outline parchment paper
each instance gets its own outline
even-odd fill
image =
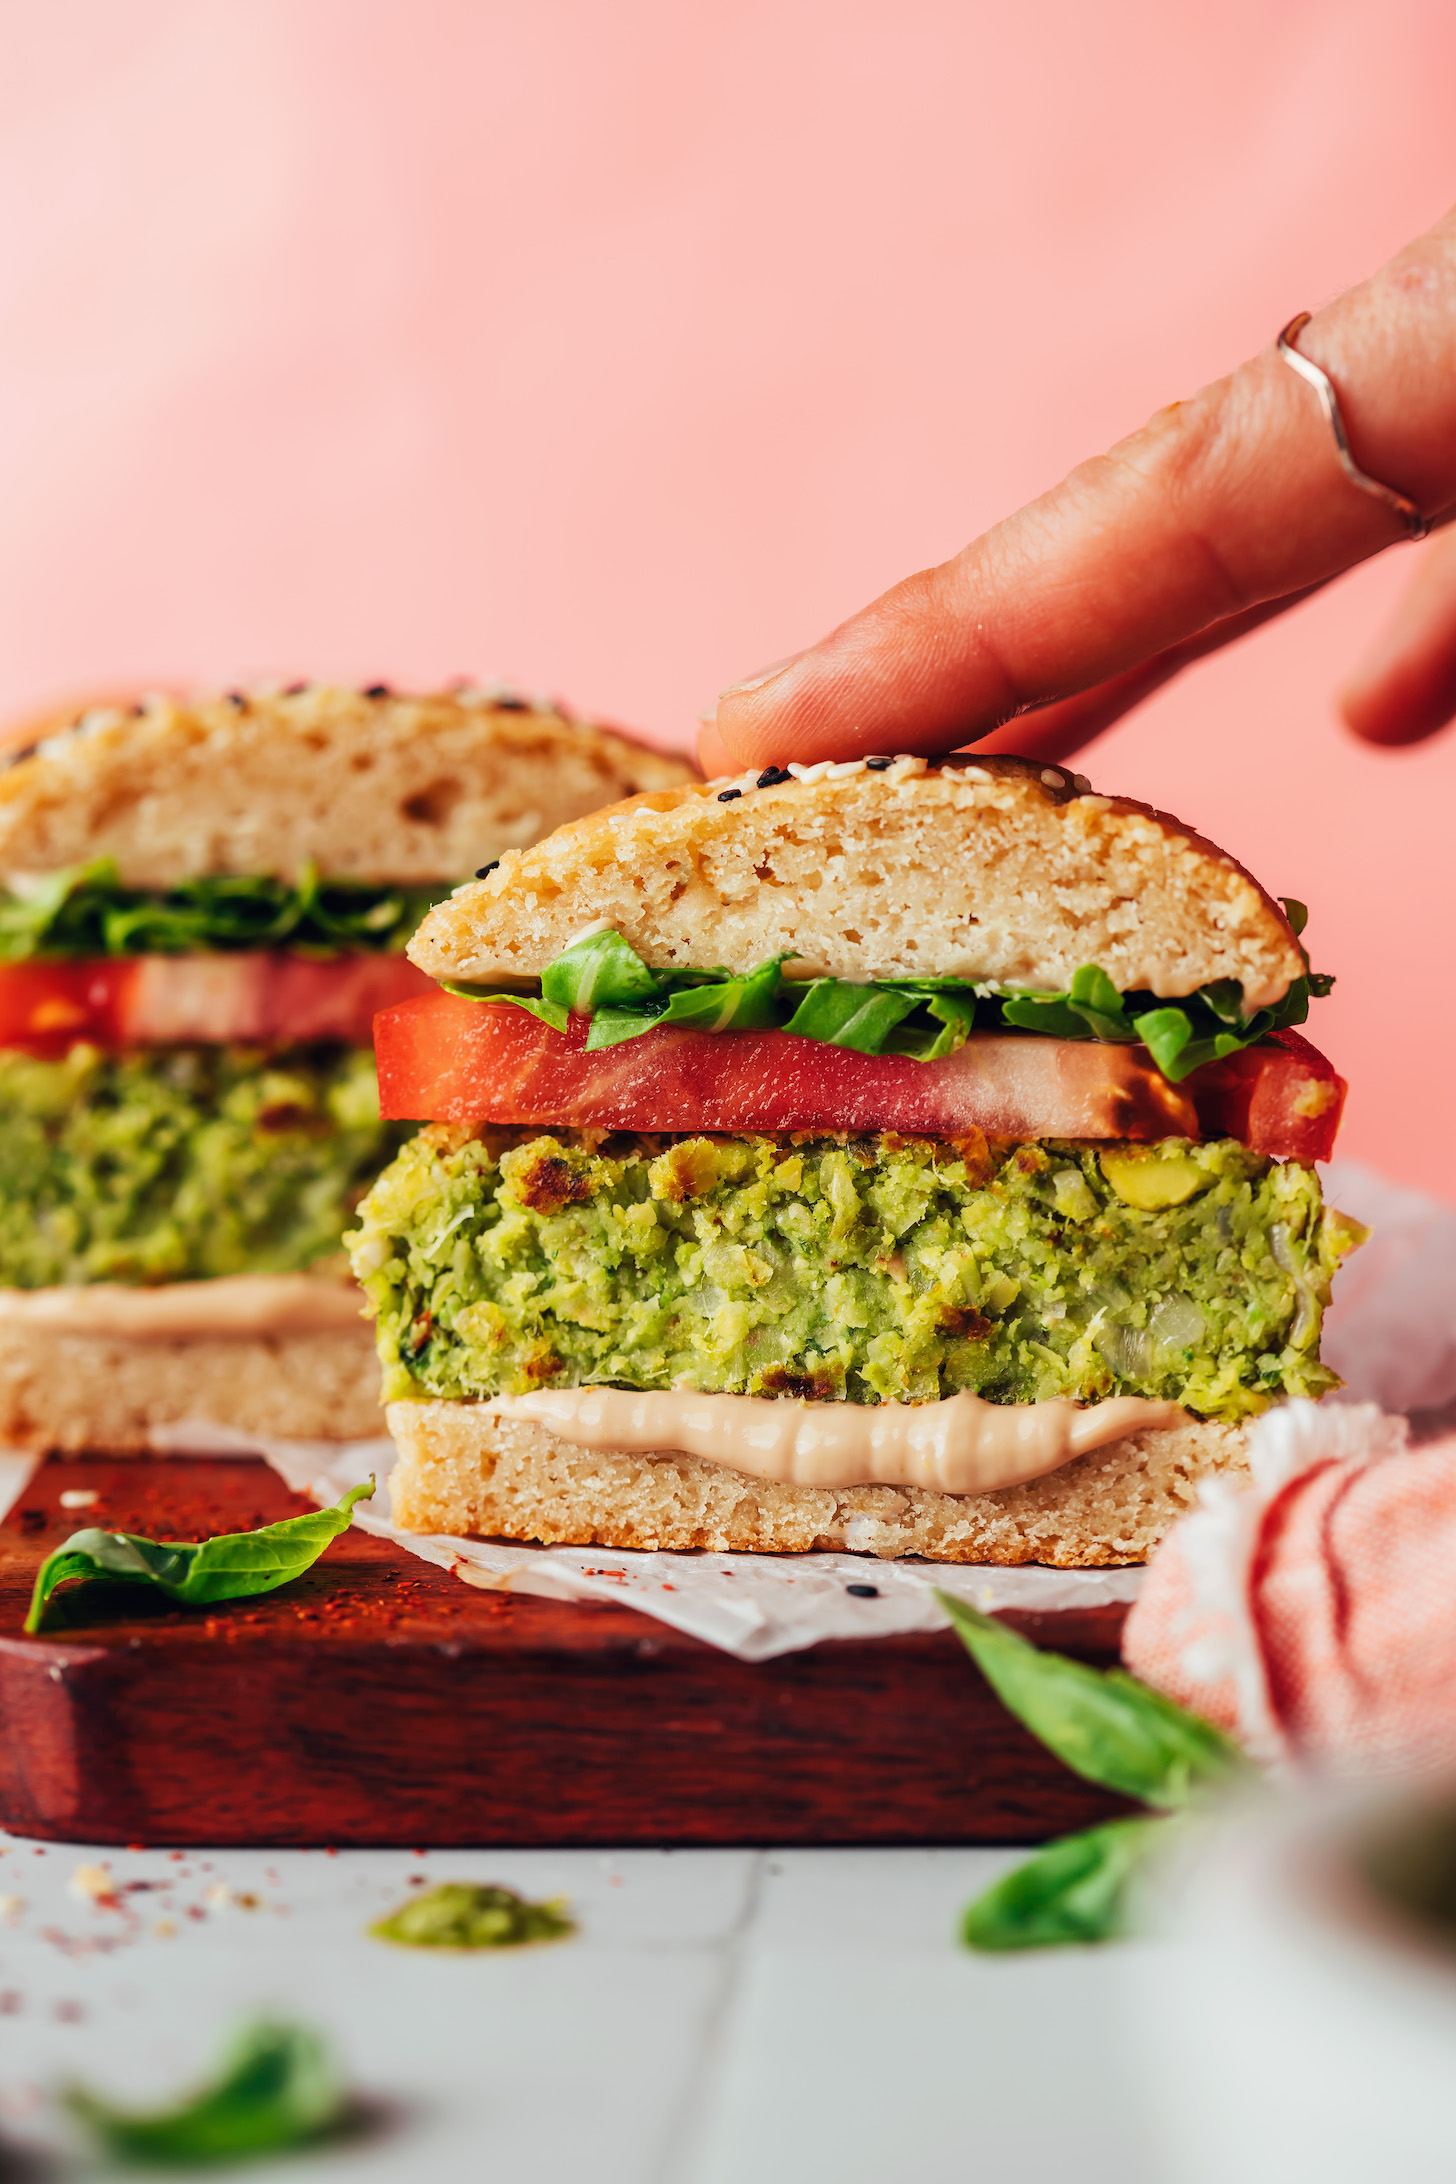
[[[934,1596],[937,1587],[984,1608],[1048,1610],[1130,1602],[1141,1582],[1141,1569],[1098,1571],[950,1566],[839,1553],[786,1556],[647,1553],[490,1542],[399,1533],[389,1521],[388,1477],[395,1451],[387,1437],[352,1443],[258,1439],[200,1421],[171,1427],[158,1441],[172,1453],[263,1455],[294,1489],[327,1503],[373,1471],[380,1485],[374,1502],[355,1508],[354,1523],[477,1586],[563,1599],[616,1601],[748,1660],[762,1660],[827,1639],[934,1630],[947,1621]],[[1456,1212],[1432,1199],[1394,1185],[1354,1163],[1336,1163],[1325,1176],[1326,1197],[1377,1231],[1337,1282],[1322,1352],[1348,1384],[1336,1400],[1370,1401],[1432,1421],[1456,1401]],[[33,1458],[0,1452],[0,1514],[23,1488]]]

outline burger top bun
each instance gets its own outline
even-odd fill
[[[771,955],[794,953],[785,975],[869,980],[941,975],[1063,991],[1079,965],[1098,963],[1120,991],[1179,998],[1214,980],[1239,980],[1247,1010],[1275,1004],[1306,966],[1284,912],[1233,859],[1174,819],[1130,800],[1099,795],[1067,770],[1008,756],[958,756],[939,763],[910,758],[813,765],[759,787],[759,774],[640,796],[573,822],[434,908],[415,936],[408,953],[432,977],[487,984],[531,980],[588,925],[614,926],[650,966],[749,969]]]
[[[319,684],[198,699],[153,696],[132,707],[96,706],[68,724],[37,723],[41,739],[1,754],[0,882],[6,885],[102,857],[114,858],[123,885],[150,889],[213,873],[295,878],[310,861],[327,877],[422,884],[453,880],[581,815],[640,790],[664,790],[696,778],[686,762],[510,695],[467,689],[417,697]]]

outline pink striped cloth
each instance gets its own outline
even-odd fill
[[[1260,1418],[1250,1434],[1253,1483],[1240,1490],[1223,1480],[1204,1487],[1199,1509],[1176,1525],[1154,1557],[1124,1631],[1124,1661],[1134,1674],[1230,1731],[1257,1759],[1362,1775],[1394,1767],[1456,1766],[1456,1437],[1411,1449],[1406,1420],[1367,1406],[1296,1402]]]

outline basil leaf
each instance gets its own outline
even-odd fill
[[[970,1654],[1007,1708],[1072,1770],[1089,1780],[1163,1810],[1185,1806],[1196,1792],[1247,1770],[1242,1753],[1218,1729],[1119,1669],[1103,1670],[1033,1646],[1002,1623],[942,1591],[937,1596]]]
[[[343,952],[398,952],[431,907],[450,891],[445,887],[416,888],[321,878],[313,866],[306,867],[295,884],[269,876],[209,875],[154,892],[122,887],[113,860],[102,859],[54,873],[23,896],[0,896],[0,961],[256,950],[287,944],[301,952],[330,956]]]
[[[1293,898],[1279,898],[1291,928],[1297,938],[1302,935],[1307,925],[1309,914],[1307,906]]]
[[[579,1014],[589,1014],[598,1009],[623,1007],[660,998],[661,986],[656,976],[617,931],[608,929],[586,936],[572,944],[548,966],[541,980],[542,998]]]
[[[196,1544],[163,1542],[90,1528],[75,1533],[47,1557],[38,1572],[24,1628],[29,1635],[40,1631],[46,1605],[59,1585],[71,1579],[107,1579],[148,1584],[187,1606],[262,1594],[286,1584],[310,1567],[334,1538],[347,1528],[355,1502],[371,1497],[376,1487],[373,1480],[350,1489],[336,1506],[310,1512],[249,1532],[217,1536]]]
[[[492,990],[449,981],[440,981],[443,990],[460,998],[482,1003],[500,1003],[522,1008],[558,1032],[564,1033],[568,1026],[569,1012],[566,1007],[540,998],[501,990]]]
[[[300,2147],[317,2139],[344,2120],[347,2100],[333,2063],[318,2036],[303,2029],[264,2021],[245,2027],[230,2044],[216,2082],[172,2108],[146,2113],[126,2110],[81,2087],[71,2087],[63,2096],[67,2109],[94,2132],[111,2154],[125,2160],[184,2166],[228,2161]]]
[[[919,1005],[917,997],[889,987],[825,978],[811,982],[785,1028],[788,1032],[868,1054],[884,1052],[886,1040],[895,1027]]]
[[[965,1946],[983,1953],[1101,1942],[1127,1933],[1129,1884],[1170,1823],[1162,1818],[1135,1817],[1107,1823],[1053,1842],[997,1881],[968,1907],[962,1917],[961,1938]]]

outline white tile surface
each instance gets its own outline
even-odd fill
[[[326,2032],[360,2092],[390,2112],[380,2133],[357,2145],[268,2165],[276,2184],[343,2176],[383,2184],[509,2175],[537,2184],[771,2184],[827,2177],[848,2184],[926,2173],[1144,2184],[1130,2122],[1135,2078],[1119,2046],[1112,1961],[1099,1953],[1006,1961],[969,1958],[953,1944],[956,1911],[1012,1854],[940,1851],[770,1852],[211,1853],[179,1856],[9,1842],[0,1856],[0,1894],[22,1900],[0,1932],[0,2126],[14,2143],[61,2150],[68,2142],[50,2101],[56,2086],[76,2076],[140,2103],[169,2096],[207,2069],[228,2026],[261,2008],[290,2014]],[[418,1876],[504,1881],[533,1896],[566,1894],[581,1925],[580,1938],[547,1949],[466,1957],[394,1949],[365,1935],[367,1922],[400,1901]],[[67,1885],[81,1864],[105,1862],[120,1891],[121,1910],[76,1897]],[[258,1897],[256,1909],[219,1899],[226,1890]]]

